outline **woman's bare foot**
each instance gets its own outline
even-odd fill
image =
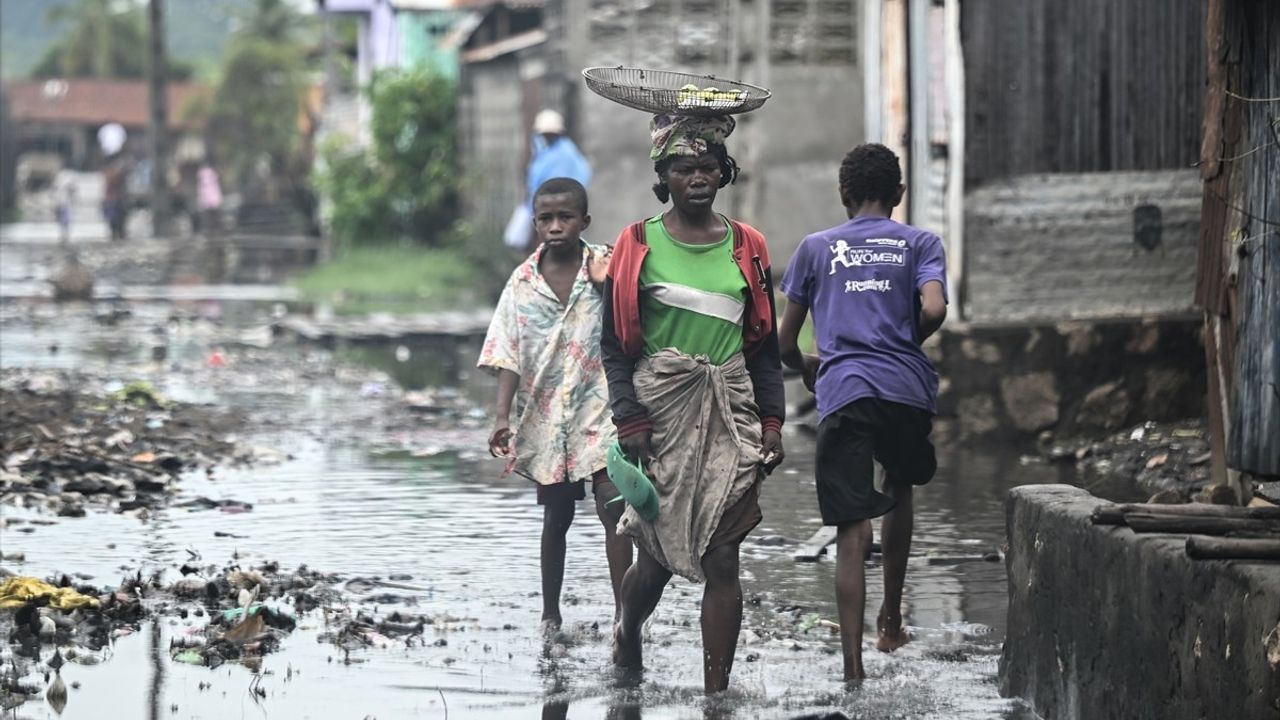
[[[631,637],[624,631],[622,622],[614,624],[614,639],[612,657],[614,664],[621,668],[639,670],[642,666],[642,652],[639,637]]]
[[[557,632],[559,632],[562,626],[562,622],[561,618],[544,617],[541,622],[539,628],[540,635],[545,640],[549,640],[553,638]]]
[[[893,652],[911,641],[909,633],[902,628],[902,619],[900,615],[892,618],[886,615],[882,607],[877,618],[877,626],[878,636],[876,644],[877,650],[887,653]]]

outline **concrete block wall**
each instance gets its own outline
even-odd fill
[[[758,226],[768,237],[774,264],[781,270],[804,235],[844,221],[837,190],[838,167],[845,152],[864,139],[863,83],[856,38],[861,4],[796,0],[764,6],[727,0],[650,4],[632,12],[609,0],[560,0],[548,6],[565,17],[565,32],[559,37],[565,74],[575,86],[571,110],[576,141],[593,165],[591,237],[611,242],[629,223],[664,210],[649,190],[656,178],[649,158],[649,115],[602,99],[586,89],[577,73],[586,66],[626,64],[736,77],[769,87],[774,95],[761,110],[739,118],[739,125],[727,146],[744,171],[738,184],[722,190],[716,204],[719,211]],[[840,38],[830,40],[834,24],[828,23],[818,30],[803,23],[816,21],[832,8],[843,8]],[[760,48],[761,11],[772,6],[769,47]],[[735,46],[740,53],[736,64],[730,56]],[[768,53],[769,63],[762,63],[761,53]]]
[[[465,83],[459,97],[461,146],[464,162],[466,217],[478,227],[490,231],[503,229],[516,204],[522,200],[526,168],[525,159],[530,130],[525,125],[522,113],[523,89],[519,79],[521,57],[508,54],[488,62],[469,64],[465,71]]]
[[[966,193],[965,318],[980,321],[1122,317],[1183,312],[1192,309],[1202,187],[1196,170],[1026,175],[991,181]],[[1135,224],[1146,225],[1145,218],[1159,212],[1158,230],[1135,233]],[[1134,213],[1139,206],[1154,206],[1158,211],[1148,209]]]
[[[1007,633],[1000,665],[1001,694],[1025,698],[1045,720],[1171,720],[1262,719],[1280,717],[1280,564],[1261,562],[1191,560],[1186,554],[1184,535],[1134,534],[1128,527],[1092,526],[1088,515],[1103,502],[1079,488],[1063,485],[1032,485],[1012,489],[1007,501],[1009,607]]]

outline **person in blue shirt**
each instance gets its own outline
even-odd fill
[[[576,145],[565,133],[565,123],[562,115],[554,110],[544,109],[538,113],[533,124],[532,155],[526,174],[526,197],[516,207],[504,232],[504,245],[522,253],[533,251],[537,244],[537,237],[533,230],[532,218],[533,198],[535,191],[547,181],[554,178],[568,178],[578,181],[585,189],[589,184],[592,174],[591,166]]]
[[[573,141],[565,133],[564,119],[557,111],[546,109],[538,113],[534,122],[533,155],[528,168],[526,185],[529,204],[532,208],[532,194],[547,180],[558,177],[566,177],[576,180],[586,188],[589,186],[592,173],[590,165]]]

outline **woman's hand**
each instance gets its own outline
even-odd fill
[[[598,253],[588,250],[587,259],[589,280],[596,285],[602,285],[605,281],[611,257],[612,248],[607,246],[603,253]]]
[[[493,457],[508,457],[512,455],[511,441],[512,439],[512,433],[506,422],[499,421],[495,426],[489,440],[489,451]]]
[[[771,473],[785,458],[785,454],[780,433],[776,430],[766,430],[762,437],[762,456],[763,468],[766,474]]]
[[[652,463],[653,455],[650,430],[641,430],[618,439],[619,444],[631,462],[645,468]]]

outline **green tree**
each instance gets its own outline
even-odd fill
[[[299,122],[305,109],[305,95],[308,85],[307,46],[299,35],[308,22],[283,0],[258,0],[231,40],[215,91],[207,107],[207,134],[218,162],[231,181],[245,188],[256,180],[277,179],[298,173],[306,176],[305,141]]]
[[[411,241],[431,245],[444,245],[455,235],[459,198],[459,177],[456,147],[455,108],[455,87],[445,75],[424,68],[403,71],[389,71],[378,74],[367,89],[372,107],[372,146],[367,150],[351,150],[347,144],[335,143],[323,149],[323,164],[316,183],[328,201],[330,230],[342,244]]]
[[[51,25],[67,25],[68,29],[62,37],[47,49],[32,71],[33,77],[89,77],[138,79],[146,76],[147,60],[147,31],[146,18],[141,5],[115,0],[79,0],[73,4],[53,6],[46,14],[46,22]],[[189,64],[170,61],[169,78],[176,80],[190,79],[192,68]]]

